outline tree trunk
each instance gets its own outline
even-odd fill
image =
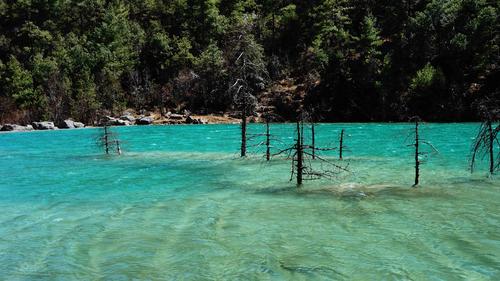
[[[343,158],[343,141],[344,133],[344,129],[342,129],[341,132],[339,147],[339,159],[342,160]]]
[[[247,122],[246,109],[246,105],[244,105],[243,108],[242,112],[241,129],[241,157],[245,157],[246,155],[246,132]]]
[[[494,137],[492,127],[492,123],[489,119],[487,123],[488,129],[489,141],[488,146],[489,144],[489,149],[488,147],[489,152],[490,168],[489,167],[490,174],[493,174],[494,170]]]
[[[297,160],[296,166],[297,170],[297,184],[298,186],[302,185],[303,179],[303,151],[302,136],[301,127],[300,121],[297,121],[297,142],[296,146]]]
[[[311,129],[312,139],[312,159],[314,160],[316,158],[315,153],[315,126],[313,122],[312,125]]]
[[[120,141],[118,140],[116,140],[116,151],[118,155],[121,155],[122,153],[120,145]]]
[[[108,128],[106,125],[104,128],[104,136],[105,152],[107,154],[109,154],[109,143]]]
[[[419,168],[420,164],[419,157],[419,134],[418,130],[419,126],[418,119],[415,123],[415,180],[414,187],[416,187],[419,183]]]
[[[269,119],[266,119],[266,160],[269,161],[270,159],[270,130]]]

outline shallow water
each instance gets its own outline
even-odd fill
[[[467,169],[470,144],[477,130],[477,124],[424,124],[420,133],[440,151],[422,159],[421,188],[413,189],[413,162],[409,124],[321,124],[316,127],[318,147],[336,146],[340,129],[345,128],[347,149],[344,162],[336,160],[336,150],[321,155],[348,169],[333,180],[307,181],[300,190],[289,179],[291,161],[278,157],[266,163],[261,148],[251,150],[248,159],[238,159],[239,133],[237,125],[175,126],[113,128],[123,142],[123,156],[106,156],[94,145],[99,129],[0,134],[0,279],[11,280],[365,280],[500,280],[500,180],[486,176],[484,164],[472,176]],[[293,141],[293,125],[272,125],[271,131],[280,141],[274,141],[277,151]],[[255,124],[248,129],[254,133],[263,133],[264,126]]]

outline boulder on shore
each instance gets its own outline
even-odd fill
[[[119,119],[114,119],[107,123],[112,126],[129,126],[131,122]]]
[[[75,128],[74,121],[69,119],[63,121],[58,124],[58,127],[62,129],[71,129]]]
[[[108,116],[107,116],[103,118],[100,125],[117,126],[128,126],[130,125],[130,121],[123,120]]]
[[[85,126],[84,124],[80,122],[76,122],[70,119],[66,119],[59,124],[58,125],[59,128],[64,129],[84,128]]]
[[[73,123],[75,128],[84,128],[85,126],[85,124],[81,122],[75,122]]]
[[[57,129],[53,122],[45,121],[41,122],[33,122],[32,125],[35,130],[53,130]]]
[[[2,126],[0,126],[0,131],[31,131],[33,130],[33,126],[29,125],[25,126],[23,126],[15,124],[5,124]]]
[[[131,115],[124,115],[120,117],[120,120],[126,121],[130,121],[128,122],[132,123],[136,121],[136,118]]]
[[[170,119],[177,120],[181,120],[185,118],[185,116],[180,114],[171,114],[166,116]]]
[[[153,123],[153,119],[150,117],[143,117],[141,118],[140,118],[136,120],[136,124],[141,125],[149,125]]]
[[[207,124],[207,121],[201,118],[194,118],[190,116],[189,115],[186,119],[185,123],[188,124]]]

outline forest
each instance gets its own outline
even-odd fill
[[[237,110],[236,88],[243,88],[254,97],[258,106],[271,108],[285,120],[292,120],[299,106],[315,111],[318,121],[407,121],[416,114],[426,121],[473,121],[481,119],[478,108],[486,104],[495,111],[499,109],[500,85],[500,0],[416,0],[412,1],[366,0],[173,0],[169,1],[151,0],[106,1],[102,0],[0,0],[0,123],[13,122],[26,123],[42,120],[58,121],[69,117],[92,125],[101,114],[114,115],[126,109],[181,112],[185,110],[199,114],[221,114]]]

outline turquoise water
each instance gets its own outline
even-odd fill
[[[299,190],[289,179],[291,162],[280,157],[266,163],[260,149],[251,149],[248,159],[238,159],[239,133],[237,125],[134,127],[113,128],[123,142],[123,156],[106,156],[94,145],[99,129],[0,134],[0,279],[5,280],[500,280],[500,180],[486,176],[484,165],[473,176],[467,171],[469,149],[478,124],[424,124],[420,133],[439,150],[439,154],[431,153],[422,165],[420,189],[413,189],[413,159],[409,124],[324,124],[316,126],[318,146],[335,146],[341,127],[346,129],[345,161],[335,161],[335,151],[321,155],[349,168],[336,179],[306,182]],[[271,131],[284,143],[293,143],[293,125],[272,125]],[[249,130],[254,133],[263,133],[263,125],[253,124]],[[277,149],[286,146],[275,141]]]

